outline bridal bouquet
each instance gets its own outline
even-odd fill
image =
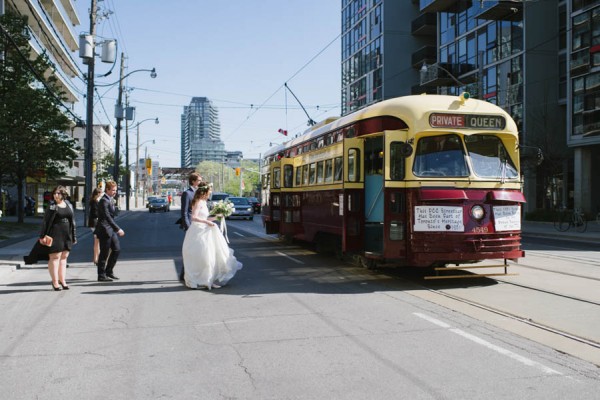
[[[232,213],[234,208],[233,204],[229,201],[225,200],[225,201],[221,200],[213,204],[213,207],[211,211],[211,215],[216,216],[220,219],[226,217],[230,216]]]

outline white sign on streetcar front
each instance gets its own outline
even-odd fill
[[[521,230],[521,217],[520,204],[515,206],[493,206],[494,222],[494,226],[496,231],[504,231]]]
[[[463,213],[462,207],[436,206],[415,206],[415,218],[414,231],[424,232],[429,231],[433,232],[437,231],[448,232],[464,232]]]

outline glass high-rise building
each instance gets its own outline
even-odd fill
[[[411,54],[431,41],[427,36],[411,36],[410,31],[411,21],[420,15],[419,9],[410,1],[382,0],[342,0],[341,47],[342,70],[341,75],[341,100],[342,116],[374,103],[386,99],[411,94],[411,88],[419,79],[418,69],[413,68]]]
[[[194,167],[199,163],[203,161],[213,161],[222,162],[226,155],[224,144],[220,138],[220,124],[217,109],[207,97],[193,97],[189,106],[184,106],[184,110],[181,116],[181,167],[184,168]]]
[[[528,212],[560,206],[581,207],[584,212],[594,212],[600,201],[600,176],[591,172],[600,169],[600,136],[599,132],[600,86],[600,0],[487,1],[471,0],[341,0],[342,24],[341,102],[344,115],[378,101],[397,96],[425,93],[456,94],[467,90],[474,97],[496,104],[511,114],[519,128],[521,145],[521,164],[527,203],[523,209]],[[543,160],[537,158],[537,148],[543,152]]]

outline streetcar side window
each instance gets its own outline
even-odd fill
[[[309,167],[309,182],[311,185],[315,184],[316,180],[316,165],[315,163],[311,163]]]
[[[403,142],[392,142],[390,145],[390,180],[403,180],[405,177],[405,164],[406,158],[402,154],[402,150],[406,144]]]
[[[323,177],[324,167],[324,161],[319,161],[317,164],[317,183],[323,183],[324,175]]]
[[[338,157],[334,159],[334,181],[339,182],[337,181],[342,181],[343,177],[343,159],[342,157]]]
[[[279,167],[273,169],[273,188],[280,188],[281,176],[281,171]]]
[[[303,175],[303,185],[308,185],[309,183],[309,175],[308,171],[309,167],[308,165],[305,165],[301,168],[303,168],[302,177]]]
[[[269,187],[270,175],[269,173],[262,175],[262,187],[263,189],[267,189]]]
[[[334,182],[333,181],[333,159],[329,159],[325,161],[325,175],[324,179],[326,183]]]
[[[284,165],[284,187],[288,188],[293,187],[293,166],[291,165]]]
[[[360,157],[359,159],[360,151],[357,149],[348,149],[348,182],[360,182]]]
[[[295,181],[295,186],[299,187],[302,183],[302,168],[303,167],[299,166],[296,168]]]

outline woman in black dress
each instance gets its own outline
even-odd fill
[[[71,250],[72,245],[76,243],[76,230],[75,225],[74,210],[71,204],[66,199],[68,195],[65,187],[61,186],[57,186],[52,192],[53,200],[49,205],[46,211],[43,222],[39,241],[43,246],[48,246],[49,258],[48,267],[52,282],[52,286],[55,291],[65,290],[69,289],[65,279],[66,273],[67,259]]]
[[[90,196],[89,207],[88,227],[90,227],[92,231],[94,237],[93,258],[93,263],[97,266],[100,249],[99,238],[93,233],[95,229],[98,219],[98,200],[102,197],[103,193],[102,188],[95,188]]]

